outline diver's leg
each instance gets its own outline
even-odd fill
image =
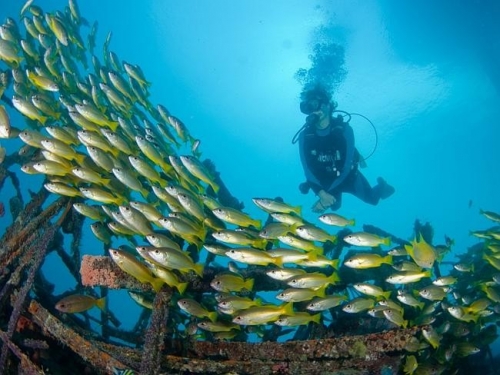
[[[350,188],[345,191],[352,194],[366,203],[376,205],[379,201],[381,197],[381,193],[380,184],[373,187],[371,187],[367,179],[357,170],[356,175],[351,184]]]

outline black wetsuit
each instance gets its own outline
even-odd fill
[[[380,199],[380,190],[379,185],[372,188],[367,180],[358,170],[359,154],[355,147],[353,131],[349,124],[343,121],[342,117],[330,118],[330,125],[325,129],[318,129],[313,125],[307,126],[300,135],[299,140],[300,155],[308,186],[317,194],[321,189],[334,196],[336,200],[331,209],[336,210],[341,206],[342,192],[350,193],[367,203],[376,205]]]

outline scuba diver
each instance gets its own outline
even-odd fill
[[[378,184],[373,187],[358,169],[358,164],[364,162],[355,146],[353,130],[340,114],[335,117],[333,115],[337,106],[325,89],[317,85],[315,88],[301,92],[300,111],[307,115],[306,122],[298,137],[301,162],[305,173],[306,181],[299,186],[300,191],[306,195],[311,188],[319,199],[312,207],[312,212],[321,213],[329,208],[334,211],[340,209],[342,198],[342,193],[350,193],[367,203],[374,205],[378,204],[379,200],[389,198],[396,190],[380,177],[377,180]]]

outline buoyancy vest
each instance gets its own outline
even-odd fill
[[[340,184],[345,180],[349,173],[357,168],[357,163],[359,159],[359,154],[354,147],[354,140],[352,130],[349,125],[338,118],[332,118],[333,124],[326,129],[322,130],[317,130],[314,126],[310,126],[305,129],[302,135],[302,161],[306,163],[305,168],[314,176],[317,181],[309,181],[315,183],[319,183],[323,189],[328,190],[339,185],[335,181],[341,177],[342,181],[336,181]]]

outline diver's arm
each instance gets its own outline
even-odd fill
[[[328,188],[326,192],[331,192],[330,193],[344,181],[351,171],[351,169],[353,162],[355,153],[354,134],[352,128],[347,124],[346,124],[343,132],[346,143],[346,152],[344,164],[342,170],[340,174],[332,183]]]
[[[304,134],[302,133],[299,138],[299,149],[300,157],[304,172],[307,181],[310,187],[314,192],[316,194],[318,194],[320,190],[325,189],[321,185],[319,181],[314,175],[310,169],[305,155],[304,144]]]

